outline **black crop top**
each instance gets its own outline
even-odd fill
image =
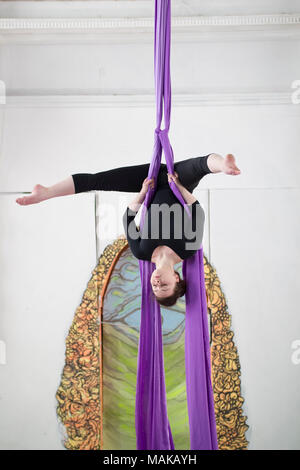
[[[194,255],[201,246],[203,237],[205,214],[203,209],[198,200],[188,205],[192,213],[191,219],[182,205],[172,191],[169,185],[158,188],[146,213],[144,226],[141,232],[134,222],[137,212],[127,207],[123,216],[123,224],[126,236],[131,250],[134,256],[139,259],[151,261],[152,253],[157,246],[165,245],[171,248],[181,259],[185,259]]]

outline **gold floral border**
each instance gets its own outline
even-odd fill
[[[62,374],[60,384],[56,393],[57,405],[57,415],[64,426],[66,436],[63,443],[66,449],[73,450],[103,450],[103,435],[102,418],[103,414],[102,383],[102,333],[101,329],[102,303],[111,273],[117,261],[123,252],[128,249],[128,241],[122,236],[106,247],[101,256],[83,295],[81,303],[76,312],[66,340],[65,364]],[[220,282],[214,269],[204,255],[204,267],[208,308],[210,313],[212,328],[211,334],[212,380],[214,391],[215,409],[219,449],[226,450],[246,449],[248,442],[245,437],[245,433],[248,428],[245,417],[242,412],[242,405],[244,401],[241,396],[240,383],[240,365],[237,350],[233,341],[233,333],[230,329],[231,322],[224,296],[220,287]]]
[[[226,302],[225,297],[221,289],[220,282],[215,270],[209,263],[204,254],[204,268],[208,310],[210,315],[211,327],[211,348],[212,380],[214,395],[215,412],[219,449],[224,450],[246,450],[248,443],[245,436],[246,431],[249,427],[246,423],[247,417],[243,415],[242,407],[244,400],[241,395],[240,366],[238,352],[233,340],[234,333],[230,330],[231,322],[231,316],[228,312],[228,308]]]
[[[73,450],[101,450],[103,446],[103,437],[102,418],[103,414],[102,403],[102,334],[100,320],[102,316],[102,302],[112,269],[121,254],[128,246],[127,240],[122,236],[106,247],[101,256],[83,295],[81,303],[76,312],[66,340],[66,347],[65,362],[59,387],[56,393],[57,405],[57,414],[64,426],[67,435],[63,443],[66,449]]]

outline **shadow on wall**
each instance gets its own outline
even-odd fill
[[[135,408],[136,374],[140,319],[141,289],[138,260],[132,255],[126,239],[121,237],[105,248],[89,281],[80,305],[77,309],[66,340],[66,357],[60,385],[57,391],[57,415],[63,424],[66,434],[63,444],[69,450],[111,450],[136,449],[135,422]],[[243,415],[240,378],[240,365],[237,349],[234,344],[230,317],[225,299],[215,270],[204,256],[204,266],[210,329],[212,368],[212,378],[219,449],[225,450],[246,449],[248,443],[245,436],[248,426]],[[174,307],[161,308],[163,335],[165,374],[169,420],[176,449],[189,449],[189,431],[186,398],[184,353],[185,303],[182,297]],[[177,268],[180,273],[180,263]]]

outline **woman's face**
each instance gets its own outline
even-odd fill
[[[154,292],[155,296],[163,298],[172,295],[174,291],[176,283],[179,281],[179,277],[173,269],[162,268],[158,268],[153,271],[150,281],[152,286],[153,294]]]

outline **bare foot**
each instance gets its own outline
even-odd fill
[[[237,175],[241,173],[240,169],[236,166],[235,159],[235,157],[231,154],[227,154],[224,160],[224,165],[223,172],[226,174],[233,175]]]
[[[25,196],[20,198],[17,198],[16,201],[19,205],[28,205],[38,203],[46,199],[47,199],[48,193],[47,195],[47,190],[48,188],[43,186],[39,184],[38,184],[36,185],[35,185],[32,192],[29,196]]]

